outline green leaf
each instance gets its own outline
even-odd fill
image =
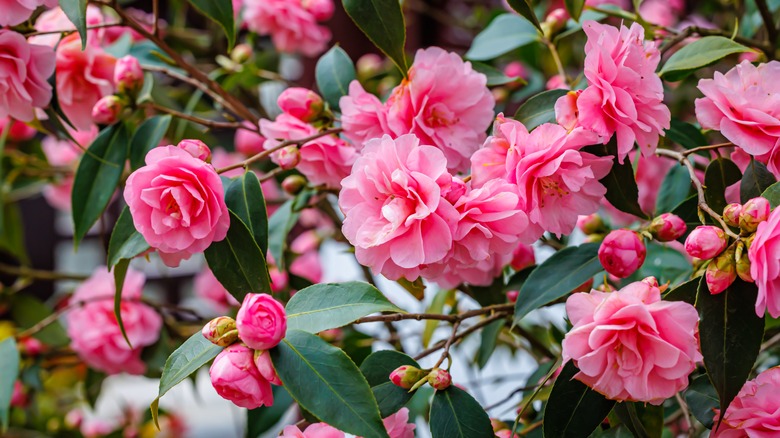
[[[759,352],[764,332],[764,319],[757,316],[754,307],[757,297],[757,288],[754,284],[744,282],[739,278],[721,294],[711,295],[703,282],[698,294],[697,305],[700,315],[699,327],[701,348],[705,367],[712,383],[719,396],[721,412],[724,412],[748,378]]]
[[[523,124],[530,131],[542,124],[547,123],[553,123],[556,121],[554,107],[557,100],[561,97],[567,94],[568,90],[557,89],[544,91],[530,98],[522,105],[518,109],[513,117]]]
[[[736,42],[728,38],[720,36],[706,36],[687,45],[673,54],[666,62],[658,74],[665,80],[670,81],[678,81],[683,79],[693,72],[714,63],[723,58],[732,54],[752,51],[751,49]]]
[[[277,424],[278,424],[289,409],[293,402],[292,398],[283,386],[272,386],[274,402],[272,406],[263,406],[255,409],[247,410],[247,427],[246,438],[258,438]]]
[[[657,197],[656,212],[661,213],[672,211],[675,207],[688,198],[691,190],[692,184],[687,167],[680,165],[675,165],[668,172],[663,181]]]
[[[399,0],[342,0],[345,11],[360,29],[374,45],[391,58],[402,73],[406,76],[407,64],[404,50],[406,37],[404,18]]]
[[[682,146],[687,149],[691,149],[708,144],[706,137],[702,133],[700,129],[693,125],[675,118],[671,119],[670,129],[666,130],[665,133],[667,139]]]
[[[144,166],[147,153],[154,148],[158,146],[164,137],[170,125],[172,119],[172,115],[158,115],[145,120],[137,129],[132,139],[130,147],[130,158],[131,168],[134,170]]]
[[[521,77],[510,77],[506,75],[501,71],[487,64],[479,62],[472,62],[472,68],[476,71],[485,75],[487,79],[486,85],[489,87],[503,85],[514,82],[523,83],[527,82]]]
[[[230,225],[226,238],[221,241],[212,243],[204,252],[207,264],[220,283],[241,303],[247,293],[271,293],[271,286],[265,258],[249,229],[234,212],[230,211]]]
[[[720,404],[717,393],[706,375],[702,375],[694,379],[685,392],[685,400],[691,412],[695,418],[708,428],[712,428],[714,423],[715,410]]]
[[[565,0],[564,2],[566,9],[571,17],[576,21],[579,21],[582,12],[585,5],[585,0]]]
[[[484,368],[496,347],[497,341],[502,329],[504,328],[506,321],[502,319],[493,322],[484,327],[481,332],[481,340],[479,348],[477,351],[476,361],[479,367],[480,368]]]
[[[498,57],[513,50],[539,40],[539,34],[534,26],[526,20],[514,14],[502,14],[497,17],[482,31],[475,37],[470,48],[465,55],[466,59],[478,61],[490,60]]]
[[[333,46],[330,50],[323,55],[318,61],[315,68],[315,75],[318,89],[329,106],[333,109],[339,111],[339,101],[341,97],[348,94],[349,86],[352,81],[356,79],[356,74],[354,65],[348,54],[338,46]]]
[[[344,326],[359,318],[374,313],[386,311],[397,312],[403,311],[389,302],[381,292],[368,283],[353,281],[354,282],[316,284],[297,292],[288,302],[286,308],[288,328],[301,330],[313,333]]]
[[[29,258],[25,244],[24,221],[19,204],[8,202],[3,205],[1,221],[2,223],[2,230],[0,230],[0,249],[5,250],[12,255],[23,264],[29,264]]]
[[[777,181],[774,175],[769,171],[765,165],[755,160],[751,160],[745,170],[740,187],[740,201],[744,203],[753,198],[761,196],[769,191],[770,187]],[[768,198],[773,207],[778,205]]]
[[[740,181],[742,177],[742,174],[738,167],[731,160],[724,158],[718,158],[710,163],[706,168],[704,181],[705,191],[705,198],[709,206],[717,213],[721,213],[727,204],[725,196],[726,188]]]
[[[413,359],[407,355],[394,350],[382,350],[373,353],[366,358],[361,365],[360,369],[371,388],[378,405],[381,416],[385,418],[396,412],[409,402],[415,393],[411,393],[407,390],[397,386],[389,380],[389,375],[400,366],[409,365],[420,368],[419,364]]]
[[[218,24],[222,28],[228,39],[228,45],[229,49],[233,47],[235,43],[236,33],[234,19],[234,14],[232,2],[223,0],[189,0],[190,3],[201,13]]]
[[[20,359],[19,354],[14,337],[12,336],[0,342],[0,370],[4,370],[0,374],[0,422],[1,426],[0,431],[4,433],[8,430],[10,407],[15,382],[19,374]]]
[[[605,397],[574,378],[579,371],[571,360],[563,368],[556,380],[546,406],[544,414],[543,430],[545,438],[573,438],[586,437],[599,426],[615,405],[615,401],[606,399]]]
[[[617,140],[614,136],[607,145],[594,145],[583,148],[583,151],[588,152],[601,157],[613,157],[613,164],[610,171],[600,182],[607,190],[605,197],[614,207],[621,211],[647,220],[647,216],[639,204],[638,197],[638,189],[632,164],[628,159],[624,159],[622,164],[618,161],[617,144]]]
[[[437,438],[493,438],[494,435],[489,417],[480,404],[469,394],[453,385],[442,391],[436,391],[433,398],[429,419],[432,437]]]
[[[652,276],[656,278],[660,283],[670,282],[674,284],[689,278],[693,267],[687,257],[677,250],[667,244],[661,244],[654,242],[648,242],[646,245],[647,252],[645,261],[637,272],[631,276],[632,280],[638,281],[645,277]]]
[[[129,268],[129,259],[121,259],[113,269],[115,290],[114,303],[114,315],[116,319],[122,335],[128,346],[132,349],[134,349],[127,335],[123,321],[121,312],[122,296],[122,292],[128,268]]]
[[[117,124],[103,130],[89,147],[81,159],[74,178],[72,194],[72,211],[74,226],[74,242],[76,246],[100,217],[110,201],[120,180],[128,153],[129,134],[123,124]]]
[[[646,438],[661,438],[663,432],[664,414],[663,406],[656,406],[644,403],[636,402],[623,402],[615,404],[614,411],[617,416],[635,437]]]
[[[157,420],[159,399],[167,392],[199,369],[204,365],[217,356],[224,349],[207,340],[199,331],[193,335],[171,354],[165,364],[159,384],[158,397],[151,403],[151,411],[155,424],[159,425]]]
[[[261,185],[255,173],[250,170],[241,176],[236,178],[228,187],[225,194],[225,201],[228,208],[238,216],[249,229],[253,236],[262,253],[266,255],[268,248],[268,222],[266,205]]]
[[[113,268],[121,259],[131,259],[141,254],[150,248],[144,238],[135,228],[129,208],[125,206],[116,222],[110,238],[107,257],[107,264],[108,268]]]
[[[28,329],[54,313],[51,308],[38,299],[28,294],[16,294],[13,299],[11,306],[11,317],[21,329]],[[55,320],[54,322],[48,325],[43,329],[31,336],[46,344],[53,347],[62,347],[66,346],[71,342],[65,330],[59,321]]]
[[[82,50],[86,49],[87,39],[87,26],[86,13],[88,0],[60,0],[59,3],[64,13],[78,31],[82,44]]]
[[[697,295],[700,285],[704,278],[703,276],[695,278],[684,283],[666,293],[662,298],[666,301],[682,301],[695,306]]]
[[[107,376],[104,373],[96,371],[91,368],[87,368],[87,372],[84,381],[84,389],[86,401],[93,410],[97,400],[102,389],[102,384]]]
[[[764,191],[761,195],[762,197],[766,198],[769,202],[772,208],[776,208],[780,203],[780,183],[774,183]]]
[[[273,365],[279,377],[290,394],[301,406],[319,419],[342,431],[368,438],[388,438],[375,400],[368,382],[358,368],[342,350],[329,344],[318,336],[302,331],[288,329],[286,338],[275,348],[270,350]]]
[[[514,10],[534,25],[537,29],[542,30],[540,23],[535,14],[531,5],[528,0],[507,0],[507,2],[513,10]]]
[[[521,319],[531,311],[566,295],[603,270],[598,258],[599,243],[588,243],[578,246],[565,248],[554,254],[533,270],[519,292],[515,308],[514,324],[519,323]]]
[[[284,259],[284,252],[287,246],[287,238],[291,229],[298,220],[299,213],[293,209],[295,199],[287,201],[279,207],[269,219],[268,230],[269,238],[268,245],[269,251],[279,269],[284,269],[285,262]]]

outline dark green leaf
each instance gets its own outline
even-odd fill
[[[526,20],[513,14],[502,14],[494,19],[486,28],[475,37],[470,48],[465,55],[468,60],[482,61],[494,59],[513,50],[539,40],[540,36],[535,27]]]
[[[278,208],[270,218],[268,226],[268,232],[269,238],[268,243],[269,251],[279,269],[284,269],[285,264],[284,257],[284,252],[287,246],[287,238],[290,231],[298,219],[299,213],[293,209],[294,200],[288,200]]]
[[[530,131],[540,125],[546,123],[553,123],[556,121],[555,116],[554,105],[559,98],[567,94],[567,90],[557,89],[542,92],[530,98],[522,105],[518,109],[514,116],[514,118],[523,124]]]
[[[190,3],[201,13],[218,24],[222,28],[228,39],[228,47],[232,48],[235,43],[236,33],[234,21],[234,14],[232,2],[221,0],[189,0]]]
[[[476,362],[480,368],[484,368],[486,364],[496,348],[497,341],[502,329],[504,328],[506,321],[502,319],[493,322],[483,328],[481,332],[481,340],[479,349],[477,351]]]
[[[288,330],[286,338],[275,348],[270,351],[274,366],[285,387],[293,398],[305,409],[321,420],[342,431],[368,438],[388,438],[380,416],[379,410],[368,383],[358,368],[343,351],[329,344],[318,336],[298,330]]]
[[[87,24],[86,13],[88,0],[60,0],[59,2],[60,6],[67,17],[78,31],[82,44],[82,50],[86,48],[87,40]]]
[[[705,198],[709,206],[717,213],[721,213],[727,204],[725,196],[726,188],[740,181],[742,174],[738,167],[731,160],[724,158],[718,158],[710,163],[707,167],[705,174],[704,184],[705,188]]]
[[[576,247],[568,247],[554,254],[533,270],[519,292],[515,308],[514,324],[518,323],[529,312],[568,294],[603,270],[598,258],[599,243],[587,243]]]
[[[318,61],[315,68],[315,75],[318,88],[323,97],[330,107],[338,112],[339,109],[339,101],[341,97],[348,94],[349,84],[356,79],[356,74],[354,65],[348,54],[338,46],[333,46],[330,50],[323,55]]]
[[[241,303],[247,293],[271,293],[270,281],[267,267],[264,256],[248,228],[236,214],[230,211],[230,226],[226,238],[221,241],[212,243],[204,252],[209,267],[220,283]]]
[[[579,371],[571,360],[563,368],[556,380],[546,406],[544,416],[544,438],[578,438],[587,436],[600,425],[615,404],[615,401],[607,399],[602,395],[594,391],[581,382],[573,378]]]
[[[665,177],[659,191],[657,199],[656,212],[659,213],[670,212],[679,204],[687,199],[690,193],[692,184],[687,167],[680,165],[676,165],[670,169]]]
[[[364,375],[377,401],[381,416],[384,418],[396,412],[412,399],[414,394],[392,383],[389,379],[389,375],[397,368],[404,365],[410,365],[419,368],[420,366],[415,360],[405,354],[392,350],[380,350],[367,357],[361,365],[360,370]]]
[[[692,266],[688,258],[679,251],[667,244],[652,242],[648,242],[646,245],[647,252],[645,261],[637,272],[630,278],[637,281],[652,275],[661,283],[671,282],[673,285],[689,278],[692,270]]]
[[[345,11],[372,43],[393,60],[402,73],[406,76],[407,66],[404,50],[406,37],[404,18],[399,1],[395,0],[342,0]]]
[[[12,336],[0,342],[0,370],[3,370],[0,374],[0,432],[4,433],[8,430],[10,407],[15,382],[19,374],[19,369],[20,361],[19,354],[14,337]]]
[[[772,208],[776,208],[780,203],[780,183],[775,183],[766,189],[761,195],[762,197],[766,198],[769,202]]]
[[[199,332],[193,335],[171,354],[166,363],[161,376],[159,384],[158,396],[151,404],[152,417],[157,425],[158,404],[161,397],[171,389],[218,355],[224,348],[215,345],[209,341]]]
[[[639,204],[638,197],[638,187],[636,181],[632,164],[628,159],[624,159],[623,164],[619,163],[617,151],[617,142],[616,137],[614,137],[607,145],[596,145],[584,147],[583,151],[588,152],[601,157],[613,156],[613,164],[609,173],[599,181],[607,188],[606,198],[614,207],[623,212],[634,215],[645,220],[648,217]]]
[[[769,171],[765,165],[755,160],[751,160],[746,169],[741,181],[740,190],[740,201],[744,203],[753,198],[761,196],[770,190],[770,188],[777,181],[773,174]],[[768,198],[773,207],[779,205]]]
[[[132,349],[133,347],[126,333],[121,312],[122,296],[122,292],[127,271],[129,267],[129,259],[122,259],[115,265],[113,270],[115,290],[114,303],[114,315],[116,319],[122,335],[128,346]]]
[[[704,277],[697,277],[680,285],[666,293],[663,298],[666,301],[682,301],[692,305],[696,304],[695,303],[700,284]]]
[[[38,323],[45,318],[49,317],[53,312],[46,304],[29,294],[16,294],[13,299],[11,307],[11,317],[21,329],[27,329]],[[59,321],[55,321],[31,336],[50,346],[57,347],[62,347],[69,344],[70,340],[63,327]]]
[[[664,80],[671,81],[679,81],[695,71],[714,63],[723,58],[732,54],[751,51],[751,49],[736,42],[728,38],[720,36],[706,36],[687,45],[673,54],[666,62],[661,69],[659,74]]]
[[[445,390],[435,392],[430,413],[430,424],[432,438],[493,438],[494,435],[489,417],[480,404],[470,394],[453,385]]]
[[[703,281],[698,295],[697,304],[700,315],[699,327],[701,347],[704,363],[713,386],[719,395],[721,412],[724,412],[748,378],[759,352],[764,332],[764,319],[757,316],[754,308],[757,297],[757,288],[755,284],[743,282],[738,277],[735,282],[722,293],[715,295],[710,294]]]
[[[671,119],[670,129],[665,131],[666,137],[669,140],[680,145],[687,149],[692,149],[699,146],[707,145],[708,143],[706,138],[702,133],[700,129],[689,123],[684,122],[675,118]]]
[[[137,129],[132,139],[130,147],[130,161],[132,169],[137,169],[144,166],[147,153],[152,149],[158,146],[164,137],[172,120],[172,115],[158,115],[145,120]]]
[[[527,0],[507,0],[507,2],[513,10],[514,10],[530,22],[538,29],[542,31],[541,25],[534,12],[530,2]]]
[[[110,269],[122,259],[131,259],[141,254],[150,248],[144,238],[135,228],[131,214],[128,207],[124,207],[115,225],[110,238],[107,257],[107,265]]]
[[[8,202],[3,206],[1,222],[2,222],[2,230],[0,230],[0,249],[5,250],[24,264],[29,264],[29,258],[25,244],[24,221],[19,204]]]
[[[278,423],[279,423],[293,402],[292,398],[283,386],[272,386],[274,401],[272,406],[268,407],[264,406],[255,409],[247,410],[247,431],[245,436],[248,438],[258,438]]]
[[[74,243],[76,246],[100,217],[110,201],[116,189],[124,169],[124,164],[128,154],[129,134],[123,124],[117,124],[103,130],[89,147],[81,159],[74,178],[72,194],[72,202],[74,229]]]
[[[685,393],[685,400],[691,412],[695,417],[699,421],[708,428],[713,428],[715,411],[720,405],[718,395],[707,376],[703,375],[694,379],[688,388]]]
[[[95,404],[102,389],[102,384],[107,376],[104,373],[96,371],[91,368],[87,368],[87,371],[84,382],[84,390],[87,402],[91,408],[95,409]]]
[[[695,193],[676,206],[671,212],[684,220],[690,229],[698,225],[701,225],[698,215],[698,197]]]
[[[614,410],[618,417],[635,437],[646,438],[661,438],[663,432],[664,412],[663,406],[656,406],[644,403],[636,402],[623,402],[615,405]]]
[[[566,0],[564,1],[566,9],[571,17],[576,21],[579,21],[582,12],[585,4],[585,0]]]
[[[506,303],[507,299],[504,289],[505,288],[503,276],[497,276],[489,286],[471,286],[468,290],[469,295],[473,297],[480,305],[484,307],[490,305]]]
[[[262,253],[266,255],[268,248],[268,222],[266,205],[262,189],[259,180],[254,172],[249,171],[234,180],[228,187],[225,194],[225,200],[227,207],[239,217],[250,230],[254,238]]]
[[[368,283],[354,281],[342,283],[326,283],[316,284],[297,292],[288,302],[286,308],[288,328],[301,330],[313,333],[346,325],[357,319],[370,314],[384,311],[399,312],[402,311],[386,299],[381,292]]]

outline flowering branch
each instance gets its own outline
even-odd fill
[[[147,107],[152,108],[157,111],[169,114],[175,117],[190,121],[207,127],[213,129],[229,129],[233,130],[242,128],[241,124],[237,122],[227,122],[215,121],[194,116],[184,113],[178,111],[152,102],[144,105]]]
[[[718,144],[702,146],[685,150],[681,154],[686,157],[692,154],[702,151],[712,150],[716,150],[721,148],[732,147],[735,145],[731,142],[722,143]]]
[[[70,280],[81,281],[86,280],[89,276],[80,274],[62,273],[51,271],[34,269],[22,266],[15,266],[4,264],[0,264],[0,273],[37,280],[49,281]]]
[[[453,345],[472,333],[486,326],[495,321],[509,316],[509,312],[496,312],[496,313],[486,318],[478,323],[459,333],[450,339],[444,340],[441,341],[429,348],[419,353],[414,358],[415,360],[419,360],[444,347],[448,342]]]

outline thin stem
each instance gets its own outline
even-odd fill
[[[261,183],[274,178],[279,174],[283,172],[285,170],[280,167],[277,167],[264,175],[258,178]]]
[[[451,345],[453,345],[472,333],[486,326],[495,321],[508,316],[508,312],[498,312],[486,318],[458,334],[452,339]],[[417,354],[414,358],[415,360],[419,360],[444,347],[447,341],[441,341],[433,346]]]
[[[223,122],[206,119],[187,114],[181,112],[152,102],[144,105],[157,111],[169,114],[175,117],[190,121],[207,127],[213,129],[231,129],[233,130],[241,128],[241,124],[237,122]]]
[[[157,0],[152,0],[152,7],[153,21],[152,34],[156,36],[159,36],[159,24],[158,26],[159,18],[159,1]]]
[[[42,35],[57,34],[68,34],[73,33],[78,31],[75,29],[63,29],[61,30],[39,31],[29,32],[31,33],[24,33],[25,37],[29,37]],[[114,23],[105,23],[96,25],[88,26],[85,30],[92,30],[106,28],[123,26],[123,23],[119,22]]]
[[[776,334],[778,335],[773,336],[773,337],[762,344],[760,350],[763,351],[768,349],[776,344],[780,343],[780,333]]]
[[[686,403],[681,396],[679,392],[674,395],[683,413],[683,415],[688,425],[687,433],[689,437],[693,437],[694,428],[694,424],[690,412]]]
[[[688,149],[680,153],[685,157],[701,151],[714,150],[722,148],[731,147],[735,145],[731,142],[722,143],[718,144],[702,146]]]
[[[15,266],[4,264],[0,264],[0,273],[38,280],[49,281],[70,280],[81,281],[86,280],[90,276],[70,273],[62,273],[51,271],[34,269],[21,266]]]
[[[548,48],[556,65],[559,74],[566,84],[570,83],[561,60],[555,44],[545,38],[544,43]]]
[[[488,306],[454,315],[418,313],[398,313],[383,315],[368,316],[359,319],[354,322],[356,324],[372,322],[383,322],[390,321],[392,322],[404,320],[435,320],[446,321],[455,323],[470,318],[495,312],[510,313],[514,310],[514,304],[510,303],[506,304],[500,304]]]
[[[766,0],[756,0],[755,2],[766,28],[767,32],[768,41],[770,48],[774,49],[776,47],[778,35],[778,29],[774,20],[772,13],[769,8],[767,4]]]
[[[449,337],[444,345],[442,354],[433,367],[434,368],[438,368],[443,362],[445,358],[449,357],[449,351],[452,344],[457,334],[457,331],[460,326],[462,321],[458,320],[453,324],[451,336]]]

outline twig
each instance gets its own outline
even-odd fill
[[[770,48],[774,49],[776,47],[778,35],[778,29],[774,20],[772,13],[769,8],[767,4],[766,0],[756,0],[755,2],[766,28],[767,32],[768,41]]]
[[[507,304],[500,304],[488,306],[454,315],[418,313],[397,313],[385,315],[379,315],[363,317],[355,321],[356,324],[372,322],[401,321],[402,320],[436,320],[452,322],[457,322],[474,317],[495,312],[506,313],[511,313],[514,309],[515,304],[509,303]]]
[[[553,43],[547,39],[544,39],[544,43],[549,50],[556,65],[557,71],[558,69],[559,74],[566,84],[568,85],[570,84],[568,76],[567,76],[556,47],[554,43]]]
[[[61,29],[63,30],[37,31],[23,34],[27,37],[54,34],[68,34],[73,33],[78,31],[75,29]],[[114,27],[118,27],[125,26],[120,21],[115,23],[105,23],[96,25],[88,26],[85,30],[93,30],[97,29]]]
[[[685,401],[681,396],[679,392],[675,393],[675,397],[683,413],[684,418],[685,418],[688,425],[688,429],[687,432],[689,437],[693,437],[694,428],[694,424],[689,410]]]
[[[152,0],[152,7],[153,21],[152,34],[156,36],[159,36],[159,27],[158,23],[159,19],[159,1],[157,0]]]
[[[223,122],[206,119],[187,114],[181,112],[152,102],[143,105],[152,108],[156,111],[169,114],[175,117],[190,121],[207,127],[213,129],[231,129],[233,130],[241,128],[241,124],[237,122]]]
[[[522,430],[516,432],[516,435],[522,436],[526,436],[527,435],[531,432],[537,429],[543,425],[543,421],[541,420],[540,420],[526,427]]]
[[[762,344],[760,350],[762,351],[768,349],[776,344],[780,343],[780,333],[779,333],[774,336]]]
[[[701,151],[714,150],[722,148],[731,147],[735,145],[731,142],[722,143],[718,144],[702,146],[688,149],[680,153],[686,157],[690,155]]]
[[[14,275],[20,277],[24,277],[36,280],[50,281],[69,280],[82,281],[90,277],[85,275],[66,273],[60,273],[52,271],[34,269],[21,266],[13,266],[5,264],[0,264],[0,273],[4,273],[10,275]]]
[[[454,340],[457,335],[457,331],[460,326],[462,321],[458,320],[453,324],[451,336],[449,337],[444,345],[442,354],[433,367],[433,368],[437,368],[443,363],[444,359],[449,357],[449,351],[452,344]]]
[[[456,335],[453,339],[451,343],[453,345],[472,333],[495,321],[508,316],[508,313],[504,312],[497,312]],[[433,346],[417,354],[414,358],[415,360],[419,360],[444,347],[447,341],[441,341]]]

